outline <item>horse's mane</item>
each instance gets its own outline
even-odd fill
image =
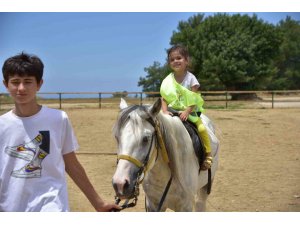
[[[191,193],[195,194],[197,190],[196,188],[197,184],[196,180],[198,176],[198,170],[199,168],[198,159],[195,155],[192,141],[188,132],[179,117],[173,117],[166,115],[160,112],[157,117],[161,125],[161,129],[164,139],[167,151],[170,159],[170,163],[169,165],[172,172],[173,177],[178,180],[178,182],[184,189],[188,189]]]
[[[138,105],[132,105],[120,111],[118,119],[113,128],[113,132],[116,138],[117,137],[120,135],[120,131],[124,125],[128,122],[129,119],[132,119],[134,123],[138,125],[139,124],[141,123],[141,116],[147,113],[147,106],[143,105],[142,106]]]

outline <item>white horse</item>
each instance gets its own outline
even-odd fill
[[[142,183],[146,199],[146,211],[164,211],[168,208],[174,211],[205,211],[206,201],[208,195],[207,191],[208,181],[208,170],[202,170],[199,172],[199,163],[195,154],[190,136],[181,121],[179,117],[172,117],[161,112],[161,103],[160,99],[150,106],[128,106],[125,100],[121,99],[120,107],[121,111],[118,119],[114,127],[114,134],[118,144],[118,162],[116,170],[112,180],[116,195],[120,199],[130,199],[136,197],[139,183]],[[211,180],[213,181],[218,164],[218,155],[219,141],[214,133],[214,127],[209,118],[202,114],[201,118],[209,133],[212,148],[213,162],[211,170]],[[172,175],[172,179],[168,190],[167,185]],[[164,192],[167,192],[164,199],[162,197]],[[167,157],[164,150],[164,144],[167,152]],[[161,140],[160,135],[164,137]]]

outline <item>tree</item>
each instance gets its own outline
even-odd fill
[[[170,73],[170,69],[169,69],[168,65],[160,66],[162,65],[158,62],[154,62],[153,65],[143,69],[145,70],[143,71],[147,72],[147,76],[145,78],[141,77],[140,78],[138,84],[138,86],[142,86],[143,88],[143,92],[159,92],[160,90],[160,85],[165,76],[169,73]],[[150,95],[153,97],[155,96]]]
[[[113,97],[116,98],[124,98],[128,96],[128,92],[126,91],[122,91],[124,92],[117,92],[113,93]]]
[[[273,59],[278,55],[281,38],[274,25],[269,24],[257,19],[256,15],[252,16],[236,14],[234,15],[220,14],[216,14],[207,18],[203,22],[201,16],[197,15],[187,21],[185,25],[178,26],[178,32],[173,34],[171,40],[171,44],[182,43],[188,47],[193,59],[194,72],[198,77],[201,82],[204,89],[248,90],[265,89],[268,83],[277,70],[273,63]],[[194,42],[192,44],[184,38],[185,27],[193,27],[196,22],[190,23],[196,19],[200,20],[194,32],[190,34],[194,36],[188,38]]]
[[[282,41],[282,36],[275,25],[270,24],[258,19],[256,15],[251,16],[237,14],[233,15],[223,14],[216,14],[210,17],[204,18],[204,14],[197,14],[184,21],[180,21],[170,40],[170,45],[179,44],[183,44],[188,48],[191,58],[191,66],[190,71],[195,74],[201,84],[201,90],[256,90],[267,89],[269,83],[278,70],[274,63],[274,59],[278,58]],[[139,86],[143,86],[146,91],[151,87],[152,90],[158,90],[161,82],[166,73],[162,73],[167,70],[167,65],[161,66],[157,61],[154,65],[145,69],[148,74],[146,78],[140,78]],[[239,94],[232,99],[240,97]]]
[[[278,58],[276,58],[275,63],[278,69],[278,73],[274,76],[274,80],[268,85],[269,89],[277,90],[288,89],[288,90],[299,89],[300,85],[300,22],[293,20],[288,16],[285,20],[281,20],[278,26],[278,30],[282,36],[283,42],[280,47],[280,54]]]

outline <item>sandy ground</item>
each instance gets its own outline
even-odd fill
[[[216,212],[252,212],[259,211],[266,212],[289,211],[300,211],[300,109],[244,109],[240,110],[207,110],[206,114],[213,120],[217,128],[217,135],[221,141],[220,162],[213,187],[207,203],[207,211]],[[111,183],[116,164],[116,145],[111,132],[114,123],[117,117],[118,109],[68,109],[67,112],[72,122],[81,147],[77,154],[87,173],[96,189],[105,200],[114,202],[114,193]],[[68,177],[71,211],[94,211],[91,205],[73,182]],[[144,195],[142,190],[136,207],[127,211],[139,212],[144,210]]]

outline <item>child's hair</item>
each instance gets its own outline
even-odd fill
[[[171,47],[171,48],[167,50],[168,61],[169,63],[170,54],[175,51],[177,51],[186,59],[190,58],[189,57],[189,54],[187,49],[182,45],[178,44],[179,45],[175,45]]]
[[[43,76],[43,72],[44,66],[42,61],[38,57],[34,55],[30,55],[23,52],[15,56],[8,58],[4,63],[2,69],[3,77],[6,83],[9,81],[9,77],[14,75],[25,76],[34,76],[39,84]]]

